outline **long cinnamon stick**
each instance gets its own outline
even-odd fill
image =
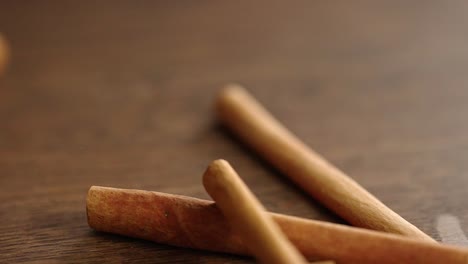
[[[226,160],[216,160],[211,163],[204,174],[203,181],[206,190],[216,203],[230,225],[237,234],[241,237],[243,242],[256,258],[262,263],[281,264],[292,264],[294,263],[303,264],[307,263],[306,259],[300,254],[287,238],[262,205],[244,183]]]
[[[238,235],[232,230],[215,204],[210,201],[187,197],[147,191],[118,189],[94,186],[90,188],[87,198],[87,213],[89,226],[95,230],[155,241],[161,243],[177,246],[246,255],[250,254]],[[409,238],[402,236],[341,225],[277,214],[271,214],[275,221],[290,240],[306,258],[311,260],[318,259],[332,259],[339,263],[381,263],[385,264],[396,263],[455,263],[468,263],[468,250],[462,248]]]
[[[238,136],[259,153],[274,166],[281,171],[307,192],[350,223],[355,226],[381,231],[399,234],[428,241],[434,240],[386,206],[352,179],[312,150],[289,131],[244,89],[237,85],[229,85],[220,93],[216,103],[219,119]]]

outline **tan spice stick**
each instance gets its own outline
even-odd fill
[[[8,48],[6,41],[2,35],[1,33],[0,35],[0,76],[3,74],[4,70],[5,70],[9,55]]]
[[[262,263],[281,264],[300,263],[305,264],[307,261],[290,242],[262,205],[244,183],[226,160],[216,160],[210,164],[203,177],[203,183],[207,192],[208,192],[224,215],[227,221],[236,233],[239,234],[243,242],[256,258]]]
[[[355,226],[381,231],[399,234],[428,241],[434,240],[390,209],[351,178],[329,163],[323,158],[308,147],[282,125],[244,89],[237,85],[228,85],[220,94],[216,101],[217,110],[220,120],[238,136],[259,153],[267,160],[307,192],[350,223]]]
[[[89,226],[95,230],[139,238],[176,246],[247,255],[249,251],[228,224],[221,212],[213,202],[189,197],[147,191],[118,189],[94,186],[90,188],[87,198],[87,213]],[[439,244],[387,233],[377,232],[370,230],[277,214],[271,214],[284,233],[289,239],[306,258],[311,260],[324,259],[332,259],[339,263],[359,263],[364,264],[379,263],[383,264],[398,263],[426,264],[447,263],[468,263],[468,249]]]

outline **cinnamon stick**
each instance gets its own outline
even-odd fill
[[[307,263],[306,259],[300,254],[287,238],[262,205],[244,183],[226,160],[216,160],[210,164],[203,177],[203,183],[207,192],[208,192],[224,215],[227,221],[233,229],[242,239],[242,241],[257,259],[262,263],[281,264],[292,264],[294,263],[303,264]]]
[[[241,86],[235,85],[228,85],[219,95],[216,102],[218,118],[238,136],[274,166],[286,175],[308,193],[354,226],[403,235],[428,241],[434,240],[386,206],[351,178],[328,162],[322,157],[311,149],[288,130],[277,120]]]
[[[8,48],[5,38],[0,33],[0,76],[3,74],[4,70],[5,70],[9,55]]]
[[[177,246],[245,255],[251,254],[241,239],[231,228],[214,202],[182,196],[147,191],[118,189],[94,186],[89,189],[87,200],[87,214],[89,226],[95,230],[155,241],[155,242]],[[290,240],[305,257],[310,260],[321,259],[332,259],[339,263],[380,263],[384,264],[397,263],[455,263],[468,263],[468,253],[467,249],[414,239],[392,234],[324,222],[277,214],[271,214],[274,220]]]

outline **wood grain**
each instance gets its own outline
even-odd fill
[[[346,172],[388,206],[435,239],[440,240],[435,224],[438,214],[450,214],[457,217],[463,230],[468,231],[468,210],[466,206],[468,161],[468,92],[467,88],[468,40],[466,33],[468,4],[463,1],[379,1],[339,2],[297,1],[285,3],[255,2],[209,2],[185,3],[171,2],[81,1],[77,3],[48,0],[39,2],[5,1],[0,2],[0,30],[8,39],[12,51],[7,74],[0,78],[0,196],[0,255],[3,262],[168,263],[253,263],[252,259],[177,248],[92,232],[86,223],[85,198],[90,185],[99,185],[160,191],[207,198],[199,177],[212,159],[223,158],[230,161],[268,210],[293,215],[336,222],[343,221],[310,199],[216,124],[212,104],[218,88],[228,82],[238,82],[246,86],[278,119],[332,163]]]

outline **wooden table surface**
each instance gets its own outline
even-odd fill
[[[212,160],[218,158],[229,160],[263,203],[270,211],[335,222],[344,222],[309,197],[219,126],[213,114],[213,99],[222,84],[235,81],[244,85],[287,126],[313,148],[350,175],[398,213],[439,241],[464,244],[463,233],[441,234],[440,230],[453,228],[438,220],[451,214],[451,226],[458,221],[462,230],[468,231],[468,207],[466,202],[468,182],[468,4],[464,1],[359,1],[249,2],[206,1],[194,2],[164,1],[35,1],[1,1],[0,6],[0,30],[10,42],[12,53],[8,71],[0,80],[0,262],[63,263],[83,262],[108,263],[252,263],[252,259],[161,245],[140,240],[93,232],[87,225],[85,207],[86,192],[91,185],[145,189],[208,198],[201,183],[201,175]]]

